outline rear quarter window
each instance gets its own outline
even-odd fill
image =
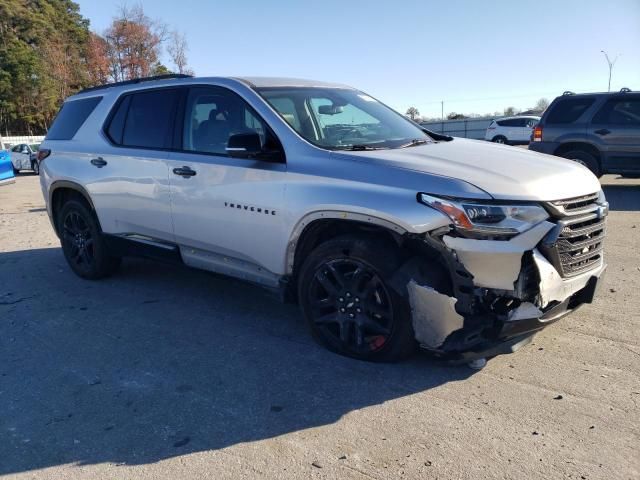
[[[72,139],[80,128],[102,99],[102,97],[91,97],[91,98],[69,101],[65,102],[59,112],[50,128],[46,137],[49,140],[68,140]]]
[[[576,98],[572,99],[564,99],[557,102],[553,107],[546,120],[546,124],[569,124],[577,121],[586,110],[594,103],[595,99],[593,98]]]

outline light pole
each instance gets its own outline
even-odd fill
[[[601,50],[601,53],[603,53],[605,57],[609,67],[609,75],[608,88],[608,92],[610,92],[611,79],[613,66],[614,66],[616,62],[620,55],[617,55],[613,60],[613,61],[610,60],[608,54],[603,50]]]

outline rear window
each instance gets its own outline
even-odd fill
[[[640,125],[640,98],[632,99],[626,98],[609,100],[595,116],[592,123],[602,124],[623,125],[630,125],[635,126]]]
[[[575,122],[594,102],[594,98],[576,98],[561,100],[555,104],[552,110],[549,114],[546,120],[546,124],[569,124]]]
[[[71,140],[102,99],[102,97],[92,97],[84,99],[65,102],[48,132],[47,137],[48,140]]]
[[[177,91],[173,89],[162,89],[164,90],[145,91],[125,96],[118,104],[106,130],[107,135],[114,143],[123,146],[157,149],[167,148],[171,146],[171,135],[172,119],[174,115],[177,97]]]

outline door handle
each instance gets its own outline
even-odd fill
[[[184,178],[188,178],[196,175],[197,172],[193,170],[189,167],[187,166],[182,166],[184,167],[175,168],[173,169],[173,173],[177,175],[181,176]]]
[[[99,168],[101,168],[108,164],[107,163],[102,157],[97,157],[99,158],[95,158],[90,161],[91,164]]]
[[[603,129],[596,130],[593,132],[599,135],[604,136],[612,132],[605,128]]]

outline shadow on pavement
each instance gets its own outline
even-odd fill
[[[69,272],[59,248],[0,253],[0,455],[0,475],[70,463],[91,464],[104,462],[143,464],[198,451],[215,450],[242,442],[250,442],[335,422],[349,412],[427,390],[445,383],[461,380],[474,373],[463,367],[447,367],[420,355],[401,364],[371,364],[343,358],[314,345],[295,306],[281,304],[259,288],[193,270],[129,259],[115,277],[97,282],[83,281]]]
[[[633,185],[629,184],[619,184],[617,185],[603,185],[602,188],[610,205],[610,209],[616,211],[636,211],[640,210],[640,184]]]

